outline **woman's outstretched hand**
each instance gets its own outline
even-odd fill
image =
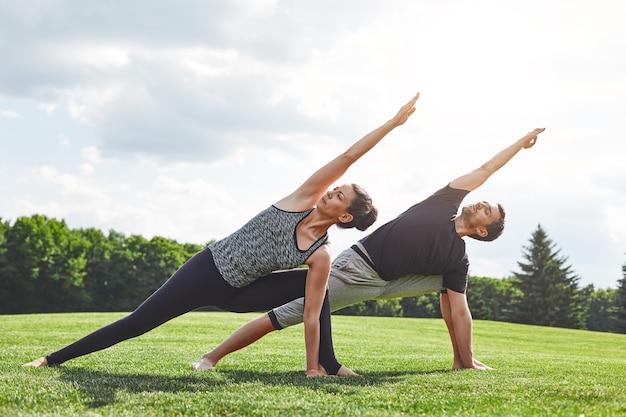
[[[408,119],[416,110],[414,106],[420,95],[419,91],[410,101],[403,105],[396,115],[390,120],[395,124],[393,125],[399,126],[405,123]]]

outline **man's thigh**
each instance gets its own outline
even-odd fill
[[[427,293],[439,291],[443,288],[443,277],[440,275],[408,275],[386,283],[383,293],[377,298],[382,299],[409,297],[419,296]]]

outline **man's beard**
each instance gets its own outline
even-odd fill
[[[472,207],[470,206],[466,206],[462,208],[460,217],[466,227],[471,227],[475,226],[475,223],[473,218],[473,214]]]
[[[461,215],[460,217],[467,221],[468,220],[470,219],[473,213],[472,212],[472,208],[469,206],[464,206],[461,211]]]

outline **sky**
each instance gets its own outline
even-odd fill
[[[501,278],[517,273],[532,234],[540,224],[583,287],[616,288],[626,261],[626,58],[626,3],[619,0],[575,1],[421,0],[363,1],[189,0],[165,1],[0,0],[0,218],[12,224],[18,217],[39,214],[65,221],[70,228],[90,228],[203,244],[228,235],[261,210],[295,190],[313,172],[391,116],[419,90],[415,115],[354,164],[336,185],[355,182],[368,190],[379,210],[379,220],[367,232],[330,228],[334,255],[454,179],[474,169],[535,127],[546,127],[534,148],[522,151],[464,200],[464,204],[485,200],[502,203],[507,212],[504,236],[491,243],[467,240],[471,275]]]

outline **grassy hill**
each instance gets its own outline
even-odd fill
[[[216,372],[193,372],[189,364],[221,341],[234,330],[257,315],[209,312],[195,312],[180,317],[141,337],[124,342],[112,348],[76,359],[58,367],[37,369],[22,368],[21,364],[48,353],[123,315],[118,313],[88,313],[0,316],[2,335],[0,339],[0,416],[401,416],[626,416],[626,335],[477,321],[474,325],[474,348],[476,358],[493,367],[494,371],[450,371],[452,355],[448,335],[442,319],[426,319],[332,316],[337,357],[345,365],[360,373],[361,377],[339,377],[308,379],[304,376],[305,359],[302,326],[275,332],[257,343],[224,359]]]

